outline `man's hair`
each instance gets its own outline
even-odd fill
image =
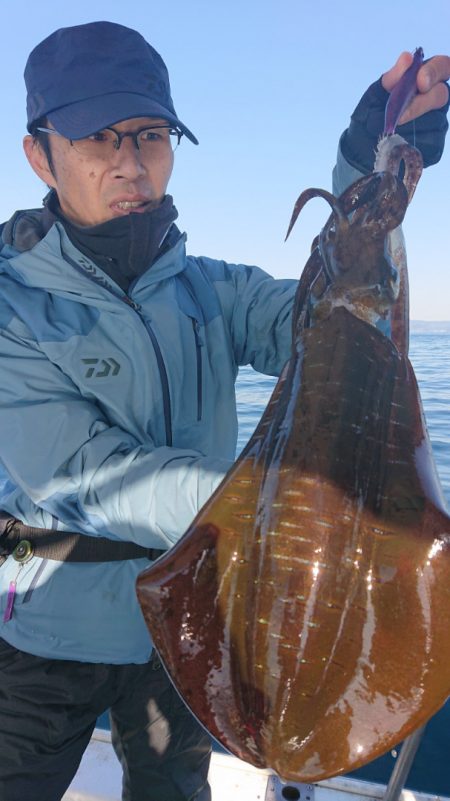
[[[32,128],[31,132],[34,142],[40,146],[46,155],[50,170],[53,175],[55,175],[54,165],[53,163],[50,142],[51,135],[38,130],[39,127],[49,127],[49,122],[46,117],[38,119]]]

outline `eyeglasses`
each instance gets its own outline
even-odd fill
[[[115,151],[119,150],[124,138],[129,136],[133,141],[136,149],[140,151],[143,157],[156,157],[168,147],[174,151],[179,145],[183,132],[177,128],[167,125],[157,125],[159,126],[145,127],[134,132],[130,131],[119,132],[112,128],[105,128],[87,137],[76,140],[68,139],[70,143],[78,153],[90,158],[110,159]],[[63,137],[59,132],[52,128],[36,127],[37,131]]]

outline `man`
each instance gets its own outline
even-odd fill
[[[4,511],[0,581],[0,671],[0,796],[3,801],[56,801],[61,798],[76,771],[99,714],[110,708],[113,743],[124,770],[123,798],[132,801],[208,800],[209,737],[189,714],[160,667],[136,601],[135,578],[149,563],[178,540],[234,460],[237,424],[233,388],[239,365],[251,364],[261,372],[277,375],[289,355],[291,311],[296,281],[275,280],[257,268],[185,256],[184,237],[174,224],[177,213],[166,190],[173,166],[173,149],[183,135],[195,144],[197,138],[175,114],[165,63],[136,31],[104,21],[55,31],[31,53],[26,68],[28,132],[23,144],[30,165],[51,190],[42,209],[16,213],[3,227],[0,269],[0,442],[0,506]],[[424,115],[424,138],[434,125],[432,162],[441,156],[446,127],[448,61],[441,56],[428,64],[432,86],[416,102],[416,113]],[[374,133],[364,125],[364,108],[342,141],[343,151],[355,169],[370,170],[365,161]],[[375,90],[379,107],[408,64],[406,54]]]

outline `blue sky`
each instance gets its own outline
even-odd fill
[[[360,0],[313,0],[172,0],[168,2],[100,0],[67,3],[43,0],[39,3],[8,3],[8,13],[3,16],[1,57],[3,124],[0,128],[3,188],[0,200],[0,217],[6,220],[15,209],[40,205],[45,189],[31,171],[22,152],[22,137],[25,131],[25,93],[22,74],[28,53],[41,39],[58,27],[105,19],[137,28],[159,51],[169,67],[176,112],[201,141],[198,148],[184,140],[179,148],[170,189],[179,212],[179,226],[187,231],[189,252],[259,266],[276,276],[298,276],[306,261],[311,241],[327,218],[328,208],[323,201],[313,200],[302,214],[289,241],[284,245],[284,237],[294,202],[301,190],[312,185],[329,189],[338,139],[364,89],[392,65],[401,51],[423,46],[426,57],[450,51],[450,0],[379,0],[370,4]],[[411,285],[411,317],[415,319],[450,320],[449,195],[450,140],[441,163],[425,172],[405,222]]]

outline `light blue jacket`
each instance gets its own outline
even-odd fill
[[[176,542],[225,474],[235,457],[237,426],[234,385],[239,366],[249,364],[262,373],[277,375],[290,354],[291,310],[297,281],[275,280],[256,267],[238,266],[205,258],[186,257],[184,236],[131,286],[128,298],[105,274],[72,245],[60,223],[55,223],[42,241],[23,253],[6,244],[0,253],[0,507],[28,524],[135,542],[147,547],[168,548]],[[111,563],[63,563],[34,557],[21,568],[10,556],[0,568],[0,635],[15,647],[45,657],[111,663],[145,662],[151,651],[151,641],[136,600],[135,579],[149,563],[143,559]],[[15,604],[11,620],[3,622],[9,584],[16,580]]]

